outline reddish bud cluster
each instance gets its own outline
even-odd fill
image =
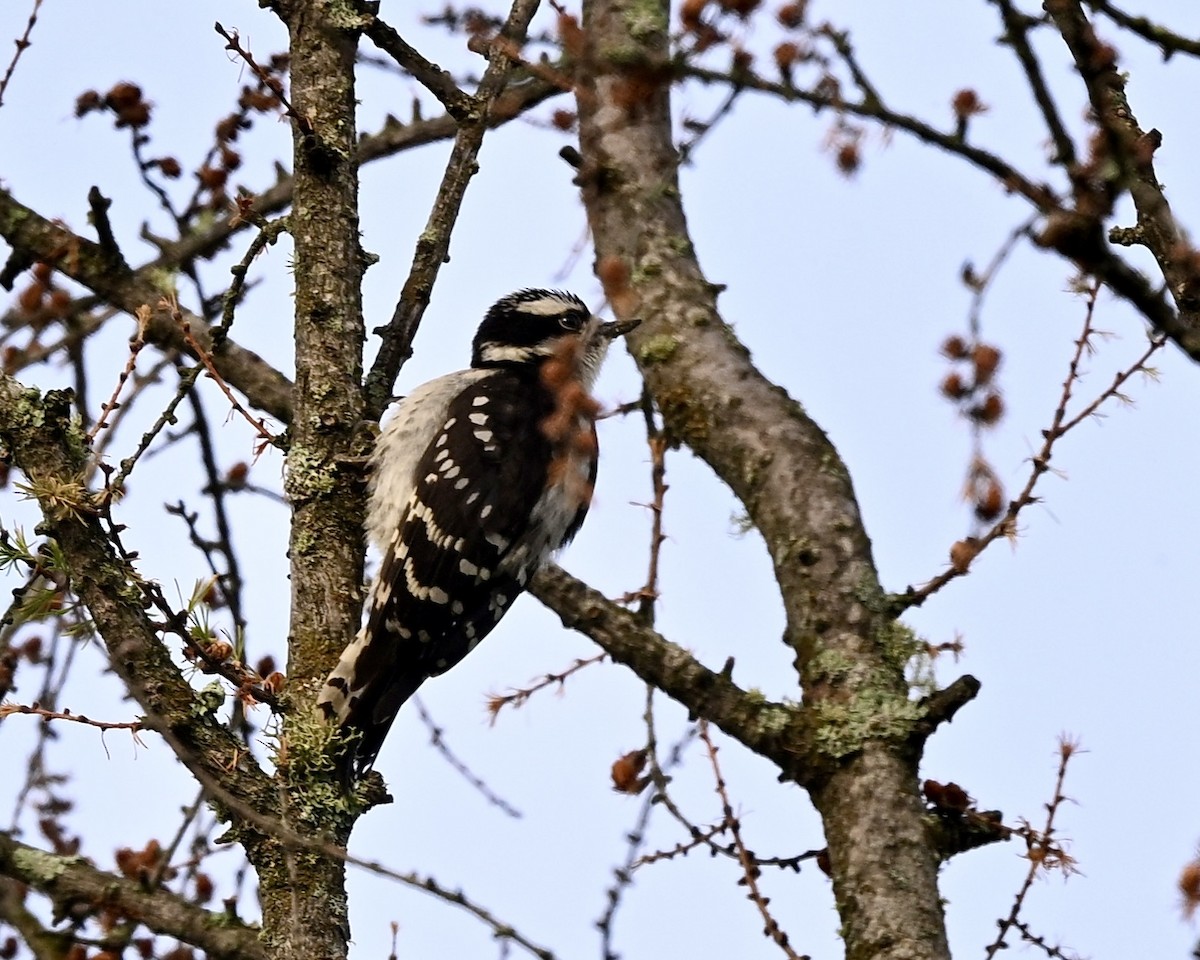
[[[962,787],[952,781],[944,784],[928,778],[924,783],[922,790],[925,797],[935,808],[952,812],[964,812],[973,806],[973,800]]]
[[[94,90],[88,90],[77,97],[75,107],[75,117],[83,117],[89,113],[109,110],[116,115],[115,125],[118,129],[126,127],[137,129],[146,126],[150,120],[152,105],[143,98],[143,92],[137,84],[125,81],[116,84],[106,93],[102,95]]]
[[[572,15],[565,12],[560,12],[557,21],[557,31],[564,54],[573,59],[581,59],[585,53],[585,35],[576,18]]]
[[[25,321],[35,332],[51,321],[65,319],[71,315],[72,298],[66,290],[54,284],[53,269],[49,263],[39,262],[33,266],[31,283],[21,290],[17,299],[17,305]]]
[[[172,879],[176,873],[175,869],[165,865],[165,853],[157,839],[151,839],[141,851],[135,851],[130,848],[120,848],[114,853],[116,865],[121,874],[127,878],[145,884],[159,874],[162,880]]]
[[[1002,418],[1004,411],[1003,400],[993,386],[994,378],[1002,360],[1002,353],[997,347],[981,342],[970,344],[960,336],[954,335],[947,338],[941,346],[941,354],[952,362],[965,365],[966,371],[951,370],[941,382],[940,391],[946,398],[960,405],[961,411],[968,419],[980,426],[992,426]]]
[[[630,283],[631,271],[628,262],[619,256],[605,255],[599,259],[596,271],[603,287],[606,298],[618,317],[627,318],[634,316],[637,299]]]
[[[624,754],[612,764],[611,773],[614,791],[634,795],[641,793],[650,782],[650,778],[640,776],[647,761],[648,755],[646,749],[641,749]]]
[[[699,53],[724,41],[726,37],[708,21],[703,16],[710,0],[684,0],[680,8],[680,21],[684,30],[693,40],[695,52]]]

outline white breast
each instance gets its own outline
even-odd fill
[[[372,469],[369,484],[369,506],[365,525],[370,541],[382,552],[386,552],[415,486],[414,474],[418,463],[445,423],[450,402],[467,386],[493,372],[485,369],[470,369],[445,375],[422,385],[396,404],[392,415],[382,428],[371,458]]]

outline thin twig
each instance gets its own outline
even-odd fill
[[[1043,446],[1031,459],[1031,468],[1025,486],[1009,504],[1003,516],[980,536],[957,542],[951,552],[952,562],[949,568],[919,588],[910,587],[907,591],[892,598],[898,612],[921,604],[948,583],[966,574],[975,558],[992,543],[1001,537],[1012,538],[1017,534],[1016,522],[1021,510],[1040,499],[1034,496],[1034,490],[1042,476],[1051,470],[1050,461],[1056,443],[1084,420],[1094,415],[1102,404],[1113,398],[1123,398],[1118,389],[1136,372],[1154,374],[1146,364],[1150,357],[1165,345],[1167,337],[1160,333],[1150,334],[1148,346],[1134,362],[1114,377],[1114,381],[1077,415],[1068,420],[1066,408],[1081,377],[1080,365],[1084,356],[1091,348],[1094,310],[1101,284],[1095,281],[1088,291],[1083,328],[1075,343],[1075,348],[1050,427],[1042,431]]]
[[[436,278],[448,255],[450,236],[457,219],[468,184],[478,168],[477,159],[493,104],[504,88],[511,62],[506,52],[507,44],[521,44],[540,0],[515,0],[499,38],[490,44],[490,61],[477,90],[472,111],[460,120],[455,142],[425,228],[418,241],[411,268],[391,318],[385,326],[377,330],[382,340],[378,354],[366,381],[366,417],[373,420],[384,410],[402,363],[411,354],[411,343],[429,301]]]
[[[44,708],[38,704],[26,705],[7,702],[0,704],[0,719],[15,714],[37,716],[47,720],[64,720],[91,726],[104,731],[118,729],[130,730],[135,742],[140,746],[145,746],[136,733],[146,728],[142,721],[113,722],[93,720],[85,715],[72,713],[70,710],[56,711]]]
[[[746,886],[748,898],[754,902],[764,922],[764,934],[772,939],[790,960],[801,960],[800,956],[791,948],[787,933],[783,931],[768,908],[769,899],[763,895],[758,886],[758,879],[761,875],[761,871],[748,851],[741,835],[740,821],[734,813],[717,758],[718,749],[709,735],[707,721],[701,719],[698,725],[699,735],[706,748],[716,782],[715,788],[721,802],[724,819],[727,823],[743,869],[743,880],[739,882]]]
[[[1037,21],[1016,9],[1010,0],[991,0],[999,9],[1006,30],[1001,40],[1010,45],[1024,72],[1032,94],[1050,133],[1055,151],[1054,161],[1069,170],[1076,162],[1074,144],[1067,132],[1041,69],[1041,62],[1031,46],[1028,35],[1030,28],[1036,25]]]
[[[436,64],[428,60],[417,50],[410,45],[390,26],[375,16],[363,32],[378,48],[386,53],[405,71],[432,93],[442,104],[450,116],[460,120],[468,118],[474,99],[459,88],[451,75]]]
[[[648,626],[652,626],[655,618],[655,602],[659,596],[658,585],[659,562],[661,547],[666,539],[662,524],[665,494],[669,488],[665,481],[665,456],[669,443],[665,430],[657,425],[654,414],[653,401],[648,389],[644,384],[640,404],[646,425],[647,441],[651,457],[651,475],[653,499],[647,506],[651,513],[651,527],[649,563],[646,582],[644,586],[621,597],[619,602],[626,604],[639,601],[637,616]]]
[[[191,332],[191,326],[180,310],[176,298],[172,295],[164,299],[160,305],[171,311],[181,329],[185,341],[207,370],[209,376],[214,380],[225,395],[233,410],[244,418],[254,429],[258,438],[266,445],[281,447],[281,439],[268,429],[263,418],[256,418],[243,406],[219,372],[210,353],[204,349]]]
[[[108,416],[119,407],[118,399],[126,383],[135,370],[137,358],[145,343],[144,336],[146,324],[149,320],[150,308],[145,306],[138,310],[136,333],[129,343],[129,356],[110,397],[102,406],[100,415],[87,434],[88,441],[92,441],[104,429],[108,426]]]
[[[0,106],[3,105],[6,89],[15,71],[18,62],[24,52],[31,44],[31,33],[37,21],[37,17],[43,0],[34,0],[31,12],[21,37],[14,41],[16,49],[3,77],[0,81]]]
[[[490,694],[487,699],[487,708],[490,718],[490,724],[494,725],[501,710],[506,707],[519,708],[536,693],[551,686],[558,686],[560,692],[568,678],[589,666],[606,660],[608,656],[605,652],[591,657],[576,659],[571,666],[558,673],[550,673],[522,688],[512,690],[506,694]]]
[[[295,110],[291,103],[284,93],[282,82],[257,63],[250,52],[240,44],[239,33],[235,30],[230,34],[220,23],[216,22],[213,29],[227,41],[225,49],[234,53],[244,61],[262,84],[270,90],[283,106],[286,114],[295,121],[299,130],[306,136],[312,136],[314,131],[310,120]]]
[[[497,807],[507,815],[518,820],[524,815],[496,793],[460,759],[450,750],[444,739],[444,730],[436,724],[419,696],[413,699],[419,717],[430,733],[430,743],[454,769],[492,805]]]
[[[1066,875],[1074,871],[1074,861],[1057,845],[1053,843],[1054,821],[1060,806],[1067,798],[1063,792],[1065,776],[1070,759],[1079,749],[1078,743],[1064,736],[1060,739],[1059,748],[1060,759],[1052,801],[1046,804],[1047,816],[1045,825],[1039,835],[1029,832],[1023,834],[1026,840],[1029,865],[1025,878],[1015,897],[1008,916],[998,921],[999,932],[995,941],[986,948],[985,960],[991,960],[998,951],[1007,947],[1005,940],[1009,929],[1018,924],[1018,917],[1026,896],[1040,869],[1062,869]]]
[[[1185,37],[1145,17],[1131,15],[1114,6],[1109,0],[1084,0],[1090,8],[1107,16],[1116,23],[1161,48],[1164,61],[1177,52],[1200,56],[1200,39]]]

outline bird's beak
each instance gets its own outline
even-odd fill
[[[609,339],[614,339],[619,336],[623,336],[641,324],[641,318],[636,318],[625,321],[610,322],[602,324],[599,329],[599,333],[603,336]]]

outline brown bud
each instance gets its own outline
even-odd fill
[[[249,470],[249,465],[243,460],[232,465],[227,472],[224,479],[224,483],[227,488],[231,490],[243,490],[247,481]]]
[[[972,801],[966,791],[953,781],[944,785],[941,806],[947,809],[959,812],[963,812],[969,808]]]
[[[781,72],[788,71],[793,64],[797,62],[800,58],[801,51],[799,45],[794,42],[786,41],[776,46],[774,50],[774,59],[777,66]]]
[[[276,671],[276,663],[275,658],[269,655],[265,655],[256,663],[255,670],[259,676],[265,678]]]
[[[120,82],[113,86],[105,96],[105,103],[113,110],[120,111],[142,102],[142,90],[138,85],[128,82]]]
[[[961,336],[953,335],[947,338],[943,343],[940,349],[943,356],[953,360],[958,360],[965,359],[968,355],[967,344]]]
[[[966,120],[973,116],[986,112],[988,108],[982,102],[974,90],[967,88],[958,91],[952,99],[952,109],[957,120],[961,122]]]
[[[70,294],[66,290],[60,289],[51,290],[48,306],[48,312],[53,316],[57,318],[64,318],[69,315],[72,302]]]
[[[680,8],[680,21],[686,30],[694,31],[700,26],[702,14],[709,0],[684,0]]]
[[[18,303],[22,312],[26,314],[36,314],[41,310],[43,303],[43,298],[46,292],[46,287],[39,282],[35,282],[21,292],[18,298]]]
[[[986,344],[976,344],[971,353],[971,358],[974,370],[976,384],[980,385],[987,384],[992,378],[998,367],[1002,357],[1001,353],[996,347]]]
[[[97,91],[92,90],[88,90],[78,96],[75,105],[75,117],[82,117],[89,113],[102,109],[104,105],[103,99]]]
[[[1178,881],[1178,887],[1182,895],[1185,914],[1189,919],[1200,905],[1200,860],[1193,860],[1184,867]]]
[[[143,100],[118,110],[115,125],[118,128],[128,127],[136,129],[146,126],[150,122],[151,105]]]
[[[168,156],[160,158],[157,162],[159,169],[163,175],[170,179],[176,179],[181,176],[182,170],[179,161],[173,157]]]
[[[950,549],[950,562],[953,569],[958,573],[966,573],[972,561],[978,552],[978,546],[973,537],[955,542]]]
[[[575,127],[577,118],[575,112],[563,109],[558,109],[553,112],[551,119],[552,124],[555,128],[565,132],[571,132]]]
[[[997,481],[991,480],[974,504],[974,512],[979,519],[986,522],[991,522],[999,517],[1004,507],[1003,501],[1004,497],[1002,488]]]
[[[641,792],[648,783],[648,779],[641,779],[640,775],[646,763],[647,757],[647,751],[643,749],[627,753],[616,760],[612,765],[611,774],[613,785],[615,791],[635,795]]]
[[[847,141],[840,146],[836,153],[836,165],[842,174],[849,177],[855,174],[861,165],[861,155],[857,143],[852,141]]]
[[[207,903],[212,897],[214,893],[214,885],[211,877],[204,873],[198,872],[195,877],[195,900],[199,903]]]
[[[228,172],[222,169],[205,166],[196,173],[197,178],[205,189],[216,191],[224,187],[228,177]]]
[[[807,0],[797,0],[797,2],[789,2],[779,8],[776,14],[778,22],[787,29],[794,29],[803,25],[806,11]]]
[[[286,677],[282,672],[274,671],[265,678],[263,685],[269,691],[277,696],[282,693],[286,685]]]
[[[996,424],[1002,418],[1004,411],[1003,399],[996,393],[990,393],[981,404],[972,408],[970,412],[971,418],[982,425],[989,426]]]
[[[940,387],[942,394],[949,399],[954,400],[959,400],[968,395],[970,390],[959,373],[955,371],[951,371],[943,380]]]

